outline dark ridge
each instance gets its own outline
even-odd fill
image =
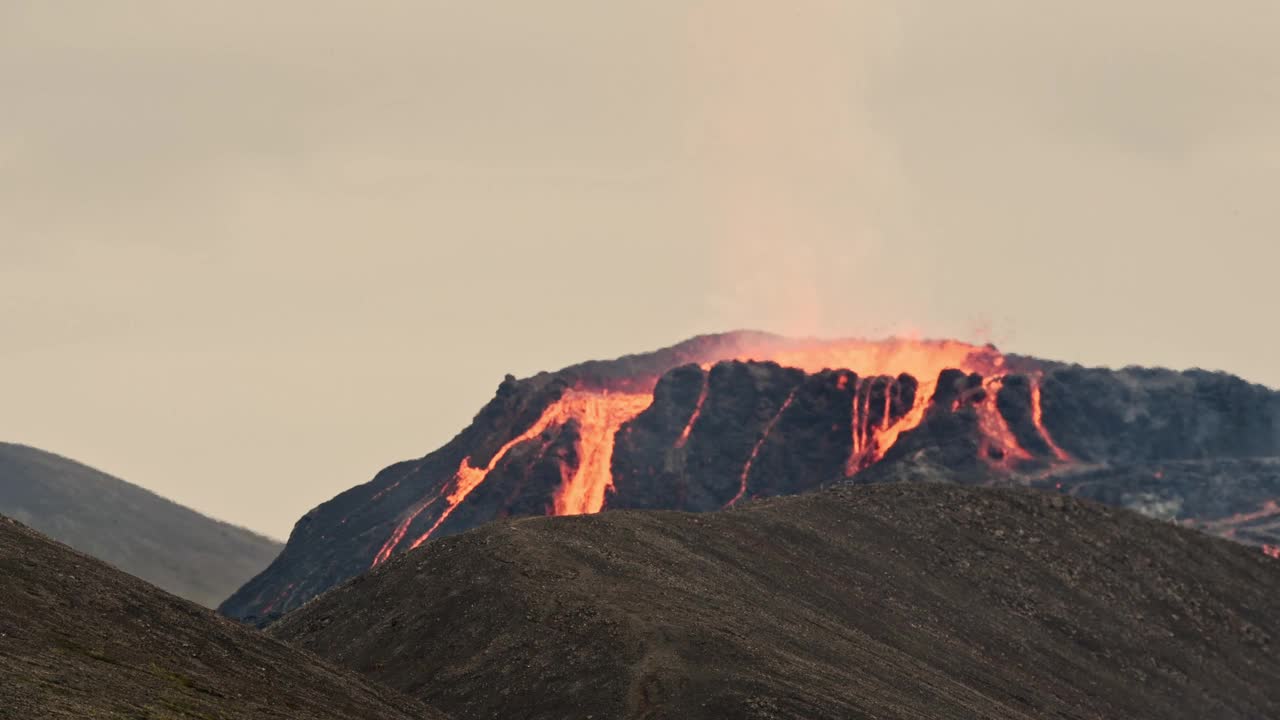
[[[242,528],[214,520],[146,490],[69,459],[22,445],[0,443],[0,513],[14,518],[58,540],[177,595],[212,608],[261,571],[281,552],[282,544]]]
[[[1026,490],[900,483],[836,488],[797,497],[772,499],[721,513],[631,512],[504,521],[427,544],[321,597],[275,624],[270,632],[462,718],[830,718],[931,719],[1010,718],[1251,719],[1280,716],[1280,562],[1252,549],[1131,513],[1060,495]]]
[[[0,517],[0,718],[19,720],[54,718],[177,718],[350,720],[402,720],[444,717],[418,703],[323,661],[167,593],[53,541],[8,518]]]

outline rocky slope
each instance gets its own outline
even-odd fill
[[[631,508],[713,511],[757,497],[794,494],[837,483],[917,477],[983,484],[1037,484],[1071,490],[1075,481],[1053,479],[1093,470],[1087,496],[1108,499],[1123,493],[1097,491],[1101,478],[1130,483],[1120,468],[1280,456],[1280,394],[1225,374],[1136,369],[1097,370],[1002,354],[997,349],[954,342],[790,340],[748,332],[697,338],[659,352],[585,364],[520,380],[508,377],[471,425],[442,448],[418,460],[389,466],[375,477],[314,509],[299,521],[281,557],[220,607],[228,616],[264,623],[329,588],[415,546],[498,519],[526,515],[567,515]],[[1255,482],[1231,486],[1229,495],[1205,492],[1198,473],[1169,473],[1158,496],[1178,501],[1177,519],[1226,534],[1228,516],[1265,512],[1280,494],[1276,474],[1259,473]],[[1236,539],[1280,545],[1268,525]]]
[[[401,720],[444,717],[419,704],[366,680],[167,593],[45,537],[8,518],[0,517],[0,718],[27,720],[34,718],[218,718],[224,720],[274,718]]]
[[[143,489],[66,458],[21,445],[0,443],[0,513],[14,518],[58,540],[184,598],[212,608],[264,568],[279,554],[282,544],[238,527],[216,521]]]
[[[1280,562],[1244,546],[1096,503],[1022,489],[972,488],[948,484],[850,485],[709,514],[611,512],[581,517],[512,519],[434,542],[396,557],[279,621],[269,631],[461,718],[964,718],[1087,718],[1218,719],[1280,717]]]

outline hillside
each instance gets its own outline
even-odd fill
[[[281,544],[241,528],[216,521],[153,493],[66,458],[22,445],[0,443],[0,513],[14,518],[63,543],[102,560],[174,594],[212,608],[265,567],[279,554]]]
[[[521,379],[506,377],[491,400],[453,440],[419,459],[391,464],[369,481],[320,504],[298,521],[285,549],[273,563],[219,607],[228,616],[264,624],[334,586],[422,543],[512,516],[581,514],[618,509],[713,511],[759,497],[799,494],[828,485],[920,476],[969,484],[1033,484],[1139,509],[1255,545],[1280,546],[1280,527],[1262,520],[1237,529],[1236,519],[1274,516],[1280,496],[1280,429],[1280,393],[1224,373],[1133,368],[1092,369],[1001,353],[997,348],[943,340],[798,340],[753,333],[702,336],[652,353],[591,362]],[[1229,481],[1246,464],[1249,481]]]
[[[348,720],[402,720],[443,717],[414,702],[284,644],[229,621],[53,541],[8,518],[0,517],[0,718],[22,720],[37,718],[155,718],[283,719]]]
[[[1032,490],[898,483],[834,488],[807,495],[759,501],[731,511],[700,514],[619,511],[587,516],[509,520],[436,541],[401,555],[279,620],[270,632],[461,718],[865,718],[892,719],[1053,718],[1251,719],[1280,716],[1280,563],[1251,548],[1098,504]]]

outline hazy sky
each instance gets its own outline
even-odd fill
[[[670,344],[693,334],[741,327],[830,335],[918,334],[994,341],[1006,349],[1087,363],[1209,366],[1280,386],[1280,334],[1275,331],[1280,240],[1280,4],[1274,0],[656,1],[130,1],[0,0],[0,437],[68,455],[212,514],[283,538],[301,513],[394,461],[428,453],[463,427],[503,377]]]

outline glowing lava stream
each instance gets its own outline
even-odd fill
[[[409,549],[416,548],[429,539],[475,488],[482,484],[513,447],[537,437],[552,427],[561,427],[572,421],[576,422],[579,436],[577,468],[563,482],[553,495],[553,515],[566,515],[596,513],[603,508],[606,493],[613,489],[611,466],[616,433],[626,423],[649,407],[653,398],[651,393],[617,393],[572,389],[549,406],[532,426],[502,446],[483,468],[474,467],[470,457],[464,458],[452,480],[452,490],[444,496],[445,507],[430,528],[414,540]],[[375,558],[374,566],[384,562],[401,542],[409,526],[438,497],[424,504],[403,520]]]
[[[740,478],[740,487],[736,495],[724,505],[723,510],[731,507],[745,495],[748,485],[749,473],[763,445],[766,441],[777,423],[783,414],[792,403],[797,389],[793,389],[786,398],[776,414],[766,425],[760,437],[754,445],[746,462]]]
[[[1059,446],[1055,442],[1043,424],[1041,399],[1040,377],[1032,379],[1031,386],[1032,419],[1036,428],[1058,461],[1071,462],[1073,458]]]
[[[976,406],[980,428],[984,437],[981,450],[983,458],[1001,465],[1007,465],[1015,461],[1031,460],[1032,456],[1020,445],[1009,426],[1007,421],[999,411],[997,398],[1005,379],[1000,377],[989,380],[984,384],[985,396],[980,404]],[[993,444],[1002,453],[999,459],[991,458],[988,451]]]
[[[688,421],[675,445],[677,449],[683,448],[687,442],[695,424],[699,418],[709,390],[710,377],[709,373],[704,373],[703,384],[694,409]]]
[[[584,393],[571,396],[571,411],[579,426],[578,467],[568,482],[562,484],[554,497],[554,515],[596,514],[603,508],[606,491],[614,490],[611,466],[616,434],[624,424],[637,416],[652,404],[653,394],[611,393],[606,391],[600,394]]]
[[[992,377],[1007,371],[1005,358],[997,349],[953,341],[927,341],[897,338],[881,341],[851,340],[791,340],[749,337],[690,358],[707,370],[719,361],[771,361],[812,374],[829,368],[855,370],[864,376],[855,388],[852,416],[852,451],[845,470],[849,476],[880,460],[904,432],[919,426],[928,410],[939,373],[948,367]],[[574,422],[578,434],[576,467],[561,464],[562,481],[553,494],[549,514],[564,515],[600,512],[613,485],[611,468],[616,432],[653,403],[653,387],[662,371],[655,375],[618,380],[627,391],[573,388],[549,406],[532,426],[507,442],[481,467],[476,467],[469,455],[432,498],[425,498],[400,520],[373,560],[374,566],[386,561],[403,542],[411,526],[429,509],[438,512],[429,529],[412,541],[413,548],[427,541],[515,447],[551,430]],[[1002,377],[988,383],[988,398],[977,406],[985,447],[997,447],[1005,454],[999,465],[1032,458],[1017,442],[996,406],[995,399]],[[901,417],[893,418],[892,391],[899,373],[911,374],[919,382],[912,405]],[[870,420],[870,386],[863,383],[882,376],[887,381],[884,416],[873,426]],[[684,448],[700,418],[709,391],[706,376],[696,405],[674,446]],[[1059,460],[1070,460],[1042,428],[1038,378],[1032,380],[1034,422]],[[775,416],[745,463],[739,492],[726,507],[745,496],[752,464],[777,420]],[[841,390],[847,386],[849,375],[839,379]],[[393,489],[394,485],[375,495],[376,500]]]
[[[858,393],[864,383],[875,378],[866,378],[856,382],[852,413],[852,450],[845,469],[846,477],[851,477],[865,467],[882,459],[885,453],[894,445],[901,434],[918,426],[922,422],[935,383],[919,384],[912,406],[904,415],[896,420],[892,418],[892,390],[897,384],[896,378],[887,378],[884,414],[879,428],[870,427],[869,415],[870,395],[869,388],[860,405]]]

